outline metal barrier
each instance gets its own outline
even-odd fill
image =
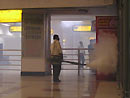
[[[21,70],[21,51],[20,49],[0,49],[0,52],[3,52],[1,53],[0,54],[0,70]],[[62,48],[64,57],[64,60],[68,61],[77,62],[78,66],[77,64],[77,69],[63,69],[62,67],[62,70],[78,70],[78,75],[80,75],[80,69],[81,71],[80,64],[80,51],[83,50],[85,51],[85,55],[84,53],[85,59],[85,64],[88,63],[89,63],[89,55],[88,48]],[[73,65],[71,64],[67,64],[64,63],[62,64],[63,66],[68,65]],[[20,67],[20,68],[16,68],[16,67]],[[87,69],[83,69],[81,70],[85,70]],[[68,58],[69,57],[71,58]]]
[[[87,62],[89,63],[89,52],[88,52],[88,48],[62,48],[63,51],[63,54],[64,55],[63,58],[65,61],[72,61],[72,62],[74,61],[74,62],[77,62],[77,66],[79,67],[77,69],[64,69],[62,68],[62,70],[78,70],[78,75],[80,75],[80,70],[81,70],[80,66],[81,66],[80,61],[81,58],[80,58],[80,51],[84,50],[84,51],[87,51],[87,52],[85,52],[84,57],[85,57],[85,65]],[[72,58],[67,58],[67,56],[71,56]],[[68,64],[64,64],[63,62],[62,67],[63,65],[68,65]],[[86,69],[82,69],[82,70],[86,70]],[[78,57],[76,58],[76,57]],[[71,64],[71,65],[73,65]],[[70,51],[70,52],[69,51]],[[87,70],[88,70],[88,69]]]
[[[17,49],[0,49],[0,70],[21,70],[21,50]]]

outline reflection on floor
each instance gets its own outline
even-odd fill
[[[116,82],[110,82],[112,81],[106,82],[107,81],[103,81],[99,83],[98,87],[95,98],[122,98],[120,94],[121,94],[121,91],[119,90],[117,85]],[[103,93],[102,94],[102,92],[103,92]]]
[[[1,70],[0,73],[0,98],[94,98],[96,91],[97,83],[95,77],[96,76],[89,71],[89,70],[82,70],[80,76],[78,76],[78,72],[75,70],[65,70],[61,72],[61,77],[60,75],[61,82],[59,83],[53,83],[52,81],[52,77],[50,76],[20,76],[20,71]],[[98,93],[104,93],[99,90]],[[111,98],[116,98],[114,97],[108,97]],[[108,98],[106,97],[101,97],[104,98]],[[95,97],[98,98],[100,97]]]

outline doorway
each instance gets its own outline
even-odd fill
[[[109,15],[111,16],[115,15],[116,10],[112,10],[116,7],[98,7],[96,8],[62,8],[34,9],[24,9],[23,12],[23,21],[22,28],[23,26],[22,39],[23,37],[22,44],[22,63],[22,72],[33,72],[37,73],[41,72],[43,73],[49,71],[50,71],[50,66],[47,60],[49,58],[50,54],[50,47],[52,36],[55,34],[59,34],[61,39],[61,44],[63,48],[74,48],[68,52],[68,50],[64,50],[64,54],[72,53],[71,58],[64,56],[64,58],[72,60],[77,60],[77,51],[72,50],[77,47],[78,49],[78,44],[81,40],[84,44],[84,47],[87,48],[89,44],[90,39],[95,41],[96,32],[95,29],[95,20],[95,16],[99,15],[101,16],[105,15]],[[86,60],[88,59],[88,51],[86,51]],[[61,28],[57,28],[56,26],[57,25]],[[85,61],[85,62],[89,63],[89,59],[88,61]],[[73,68],[77,70],[77,67]],[[86,39],[89,40],[89,41],[86,41]],[[65,69],[67,69],[66,66]],[[72,55],[74,54],[75,56]]]
[[[90,45],[90,41],[92,42],[93,40],[93,46],[96,42],[96,28],[95,30],[96,24],[96,19],[95,15],[86,15],[78,14],[80,15],[72,14],[62,14],[58,15],[51,15],[51,44],[52,42],[53,36],[54,34],[58,34],[60,37],[60,41],[62,48],[65,62],[66,61],[76,62],[79,63],[79,61],[83,61],[81,62],[85,65],[81,68],[86,69],[90,69],[86,66],[89,62],[89,55],[90,57],[88,50],[88,46]],[[66,63],[62,63],[62,70],[78,70],[80,66],[79,64],[79,66],[75,64]],[[79,51],[84,53],[83,58],[80,59],[78,52]],[[81,41],[83,44],[83,46],[81,48],[80,43]],[[84,49],[82,50],[78,49],[80,48]]]

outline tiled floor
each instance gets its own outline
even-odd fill
[[[75,70],[66,70],[61,72],[61,77],[60,75],[61,82],[59,83],[53,83],[52,81],[52,77],[50,76],[20,76],[20,71],[2,70],[0,70],[0,98],[94,98],[94,97],[96,93],[97,81],[96,83],[95,75],[94,75],[88,70],[86,70],[82,71],[80,76],[78,76],[78,72]],[[97,91],[98,93],[104,93],[99,91],[98,90],[98,88]],[[95,97],[98,98],[100,97]],[[107,97],[102,97],[105,98]]]
[[[123,98],[121,96],[121,92],[118,87],[116,82],[114,82],[108,81],[110,82],[106,81],[101,81],[99,84],[97,89],[95,98]]]

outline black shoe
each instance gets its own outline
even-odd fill
[[[61,80],[52,80],[55,82],[61,82]]]

